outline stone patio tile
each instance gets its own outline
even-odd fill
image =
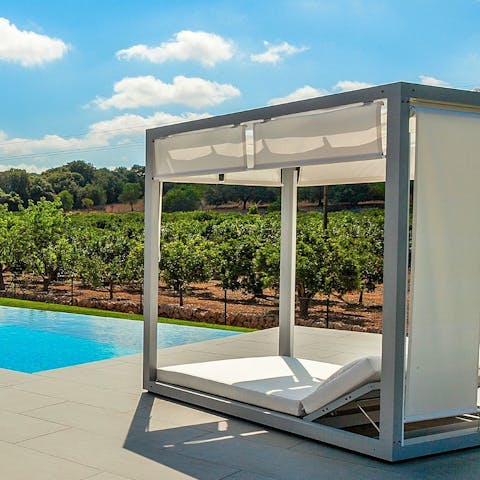
[[[201,409],[165,400],[145,392],[134,417],[138,426],[136,430],[150,433],[167,429],[180,429],[192,427],[205,432],[217,433],[221,435],[234,435],[259,444],[272,445],[285,448],[291,447],[302,441],[299,437],[276,431],[238,419],[230,418]]]
[[[229,418],[219,422],[214,422],[202,425],[197,425],[197,428],[210,431],[209,432],[221,435],[232,435],[257,444],[258,445],[268,445],[288,449],[298,444],[302,440],[297,436],[278,431],[262,426],[238,419]],[[154,422],[151,427],[155,428],[156,424]]]
[[[225,358],[225,355],[220,353],[205,352],[193,351],[186,349],[180,352],[175,352],[174,354],[164,351],[160,352],[157,357],[157,364],[159,367],[172,365],[173,364],[180,364],[193,363],[201,361],[207,361],[220,360]]]
[[[75,381],[75,376],[72,374],[71,380],[42,377],[38,377],[30,382],[13,387],[21,390],[54,397],[85,404],[102,407],[116,411],[125,412],[130,411],[136,407],[138,395],[129,394],[121,392],[115,392],[99,386],[92,386],[79,383]]]
[[[88,478],[88,480],[131,480],[131,477],[129,478],[122,476],[117,475],[106,472],[103,472]]]
[[[362,480],[401,480],[416,478],[390,472],[386,478],[386,472],[380,469],[326,458],[309,456],[290,450],[267,445],[259,445],[245,439],[223,432],[224,434],[212,434],[189,441],[177,446],[178,452],[193,458],[201,458],[208,461],[214,461],[219,459],[223,463],[232,467],[281,480],[304,480],[308,479],[317,480],[329,479]]]
[[[0,441],[0,456],[1,462],[0,466],[1,478],[5,480],[25,480],[29,479],[42,480],[79,480],[90,479],[99,470],[73,462],[36,452],[17,445],[8,444]],[[99,480],[110,480],[100,478]]]
[[[226,478],[225,480],[276,480],[272,477],[269,477],[251,472],[244,471],[240,471]]]
[[[132,364],[136,364],[140,366],[142,365],[143,359],[142,354],[134,354],[125,356],[115,358],[118,362]]]
[[[16,389],[8,387],[0,389],[0,411],[3,410],[16,413],[21,413],[38,408],[63,402],[64,400],[49,396],[41,395]]]
[[[153,430],[161,428],[169,428],[186,427],[190,426],[201,429],[207,432],[211,430],[211,425],[216,425],[220,422],[225,421],[226,417],[216,413],[192,406],[168,400],[149,393],[143,393],[140,398],[137,408],[132,419],[133,421],[144,422],[149,422],[149,430]]]
[[[69,427],[67,427],[51,422],[33,418],[20,414],[0,410],[0,440],[10,443],[17,443],[21,441],[61,430]]]
[[[263,356],[278,355],[278,346],[271,344],[264,345],[260,343],[250,342],[244,342],[246,343],[239,342],[239,343],[227,345],[220,345],[215,348],[215,353],[216,355],[220,354],[225,355],[225,358],[256,356]],[[188,349],[193,352],[206,353],[210,353],[203,345],[199,344],[196,346],[192,346]]]
[[[158,437],[155,442],[147,443],[138,442],[135,437],[125,440],[117,439],[113,440],[93,433],[75,429],[71,429],[24,442],[21,445],[37,451],[72,461],[134,480],[150,480],[154,478],[165,480],[184,480],[188,479],[209,480],[220,480],[240,469],[232,468],[224,464],[186,457],[175,452],[175,444],[165,442],[161,446]],[[182,433],[177,431],[174,435],[178,436]],[[182,442],[187,440],[178,440]]]
[[[88,405],[68,401],[58,405],[41,408],[28,412],[29,416],[67,426],[72,427],[115,439],[124,440],[128,435],[141,437],[146,432],[156,431],[158,438],[162,437],[161,431],[168,430],[162,439],[164,444],[177,441],[176,432],[170,425],[166,425],[159,421],[155,422],[156,426],[152,428],[152,420],[143,415],[133,417],[132,413],[122,413]],[[195,422],[182,424],[186,428],[178,431],[181,438],[193,438],[205,434],[205,430],[195,428]]]
[[[477,449],[466,450],[436,455],[394,464],[350,452],[347,450],[308,440],[303,440],[290,449],[312,457],[348,462],[353,466],[358,465],[373,467],[385,471],[386,479],[392,474],[402,475],[406,478],[424,479],[458,479],[480,478],[479,453]]]
[[[3,369],[0,368],[0,385],[7,386],[19,384],[31,381],[32,375],[24,373],[11,370]]]
[[[54,378],[70,380],[74,378],[76,382],[88,385],[100,387],[110,390],[119,391],[124,391],[128,393],[138,393],[142,387],[142,370],[138,365],[115,362],[111,363],[95,362],[95,365],[88,364],[42,372],[42,377],[47,378]]]

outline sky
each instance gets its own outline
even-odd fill
[[[75,160],[83,160],[107,168],[144,164],[144,140],[146,128],[397,81],[405,81],[472,90],[480,86],[480,0],[383,0],[196,0],[100,0],[0,1],[0,169],[21,168],[36,173]]]

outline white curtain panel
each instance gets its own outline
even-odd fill
[[[224,177],[224,184],[242,185],[263,186],[281,186],[281,169],[269,169],[267,170],[250,170],[242,172],[227,173]]]
[[[480,192],[478,186],[480,175],[480,115],[434,109],[418,108],[416,122],[416,154],[414,198],[413,245],[410,311],[408,365],[407,367],[405,417],[407,421],[437,418],[476,411],[477,399],[480,311],[478,299],[480,274]]]
[[[317,164],[338,161],[350,161],[380,158],[382,154],[381,125],[381,102],[344,108],[317,114],[287,117],[275,119],[260,123],[254,124],[254,143],[255,163],[254,168],[264,168],[275,167],[279,168]]]
[[[234,127],[224,127],[176,135],[169,137],[155,140],[155,177],[163,179],[185,176],[194,176],[215,173],[246,170],[247,166],[245,131],[244,125]]]
[[[386,162],[384,157],[377,159],[351,162],[335,163],[301,167],[300,172],[298,186],[305,186],[328,185],[345,184],[355,184],[362,183],[381,182],[385,181],[385,176]]]

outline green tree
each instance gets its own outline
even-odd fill
[[[240,202],[243,210],[247,210],[247,202],[270,202],[275,201],[278,197],[277,189],[265,187],[233,185],[216,185],[208,188],[205,193],[207,203],[214,205],[220,205],[231,201],[236,202]]]
[[[57,200],[52,203],[42,199],[36,204],[30,202],[29,207],[23,211],[21,226],[22,234],[28,244],[28,248],[25,252],[24,260],[29,270],[43,278],[43,290],[48,291],[51,282],[57,279],[59,273],[64,269],[69,255],[69,251],[72,247],[67,238],[67,232],[70,226],[70,222],[63,210],[61,202]]]
[[[200,207],[201,200],[198,192],[194,187],[186,185],[179,185],[167,191],[163,198],[163,208],[165,212],[178,212],[182,211],[184,212],[196,210]]]
[[[125,183],[123,186],[122,191],[118,198],[121,203],[129,203],[132,212],[134,209],[134,204],[138,201],[141,196],[141,191],[139,183]]]
[[[76,160],[66,164],[65,168],[74,173],[78,173],[82,176],[82,180],[79,186],[84,186],[89,183],[93,181],[96,169],[92,164],[80,160]]]
[[[14,192],[6,193],[0,188],[0,205],[6,205],[10,211],[18,211],[22,209],[23,205],[22,199],[18,194]]]
[[[62,207],[64,211],[68,211],[72,210],[74,203],[74,198],[72,194],[66,190],[62,190],[58,195],[58,197],[62,205]]]
[[[0,290],[5,290],[4,273],[8,270],[17,265],[17,261],[20,253],[24,246],[22,244],[22,239],[18,234],[18,216],[10,212],[7,205],[0,205]]]
[[[106,196],[106,203],[111,204],[117,202],[119,194],[121,193],[123,180],[117,173],[113,171],[113,172],[105,168],[95,170],[92,183],[94,183],[101,186],[105,192]]]
[[[83,199],[84,198],[89,198],[94,201],[94,205],[100,206],[105,205],[107,198],[105,191],[101,185],[97,184],[87,184],[86,186],[80,189],[79,193],[79,197]]]
[[[89,228],[84,233],[82,237],[80,237],[83,244],[83,254],[79,260],[80,266],[80,276],[86,284],[96,287],[103,285],[108,286],[109,292],[109,298],[112,300],[114,296],[114,289],[115,285],[122,284],[129,275],[126,270],[127,266],[127,262],[130,252],[130,241],[128,237],[122,229],[110,230],[105,230],[94,228]]]
[[[29,174],[29,184],[30,182],[29,191],[29,198],[35,202],[38,202],[42,197],[49,201],[55,200],[55,193],[51,184],[43,176],[36,174]]]
[[[26,171],[22,169],[12,169],[0,173],[0,187],[4,192],[9,193],[15,193],[20,196],[24,206],[26,206],[29,198],[29,177]]]
[[[191,283],[202,282],[210,280],[212,272],[211,253],[212,243],[199,236],[188,239],[185,242],[177,240],[171,242],[165,243],[161,246],[160,267],[163,278],[168,287],[173,289],[179,296],[179,300],[180,306],[183,306],[185,293],[188,287]]]
[[[383,210],[373,210],[359,214],[359,233],[355,246],[360,274],[360,290],[358,303],[363,305],[363,297],[364,291],[373,292],[378,284],[382,282],[383,278],[383,251],[384,239],[383,241],[384,230],[383,226],[384,220]]]
[[[220,285],[224,292],[224,301],[225,323],[227,314],[227,290],[235,291],[241,288],[242,284],[241,281],[242,277],[246,275],[249,266],[248,261],[242,254],[241,243],[236,239],[228,238],[216,246],[215,253],[213,258],[215,277],[220,281]]]
[[[320,216],[299,217],[297,240],[296,263],[296,277],[295,281],[300,313],[303,318],[308,318],[309,310],[312,300],[316,294],[321,293],[327,295],[329,301],[330,295],[334,292],[342,294],[355,289],[359,286],[359,273],[357,264],[348,251],[338,239],[339,232],[333,237],[324,232]],[[266,243],[258,250],[255,260],[256,267],[261,275],[262,280],[267,287],[278,289],[279,285],[280,259],[279,239]]]
[[[94,202],[91,198],[85,197],[84,199],[83,197],[81,203],[83,208],[88,210],[92,208],[94,206]]]

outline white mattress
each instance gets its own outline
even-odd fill
[[[296,416],[302,416],[323,407],[332,401],[370,382],[378,381],[380,377],[380,357],[364,357],[343,367],[339,365],[295,358],[278,356],[269,356],[222,360],[173,366],[158,369],[157,381],[189,388],[233,400]]]

